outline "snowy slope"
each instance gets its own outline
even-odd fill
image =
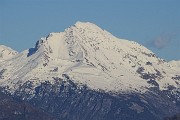
[[[0,71],[3,71],[1,77],[0,84],[3,86],[8,86],[10,90],[14,91],[16,89],[21,85],[27,81],[33,81],[34,88],[42,82],[49,80],[52,84],[55,77],[63,78],[67,75],[77,83],[85,84],[89,87],[96,90],[101,89],[106,91],[125,92],[145,92],[149,88],[157,86],[162,90],[167,89],[169,85],[174,87],[179,88],[180,83],[178,79],[171,79],[180,74],[180,72],[176,66],[172,65],[164,60],[159,58],[152,52],[143,46],[135,42],[117,38],[112,35],[106,31],[91,23],[87,22],[88,23],[77,22],[76,24],[68,28],[63,32],[55,33],[51,33],[46,37],[41,39],[36,43],[35,47],[24,51],[15,56],[16,57],[4,63],[0,63]]]
[[[180,61],[178,61],[172,60],[174,61],[170,61],[170,65],[171,64],[175,67],[180,67]]]
[[[8,47],[4,46],[5,45],[0,45],[0,62],[7,60],[11,58],[17,54],[17,52]]]

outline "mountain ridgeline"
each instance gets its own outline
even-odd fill
[[[55,33],[51,33],[47,36],[37,41],[34,48],[31,48],[19,53],[5,46],[0,46],[0,85],[1,89],[0,98],[0,105],[3,109],[0,112],[1,119],[15,120],[16,119],[26,119],[69,120],[147,120],[157,120],[170,119],[168,117],[180,112],[180,70],[179,61],[168,62],[158,57],[154,53],[143,46],[135,42],[117,38],[108,32],[100,28],[96,25],[88,22],[77,22],[76,24],[68,28],[63,32]],[[43,113],[46,117],[42,118]],[[4,105],[9,103],[9,106]],[[14,108],[20,106],[16,109]]]

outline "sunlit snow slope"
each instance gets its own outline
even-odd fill
[[[8,47],[4,46],[5,45],[0,45],[0,62],[7,60],[11,58],[17,54],[17,52]]]
[[[152,52],[143,46],[135,42],[117,38],[108,32],[89,22],[83,23],[78,21],[76,24],[68,28],[63,32],[55,33],[51,33],[46,37],[41,39],[36,43],[35,47],[18,54],[12,59],[5,62],[1,62],[0,65],[1,76],[0,78],[1,86],[8,86],[10,90],[14,90],[27,81],[33,81],[34,87],[35,87],[44,81],[50,81],[51,83],[55,82],[53,78],[58,77],[63,78],[64,76],[68,76],[77,83],[84,84],[91,88],[96,90],[101,89],[106,91],[123,92],[145,92],[149,88],[154,86],[158,86],[162,90],[167,89],[169,85],[178,88],[180,83],[178,79],[175,79],[180,75],[180,71],[178,67],[169,63],[164,60],[159,58]]]

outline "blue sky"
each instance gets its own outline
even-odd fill
[[[0,43],[10,47],[20,52],[26,49],[33,47],[38,39],[46,36],[51,32],[59,32],[64,31],[64,29],[76,23],[76,21],[80,21],[84,22],[88,21],[96,24],[100,27],[110,32],[117,37],[135,41],[147,47],[158,55],[158,56],[167,60],[180,60],[180,0],[0,0]]]

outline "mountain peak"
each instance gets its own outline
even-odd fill
[[[80,25],[89,24],[93,24],[89,22],[85,22],[77,21],[74,25],[76,26]]]
[[[4,50],[15,51],[11,49],[11,48],[4,45],[0,45],[0,49],[6,49]]]
[[[178,86],[178,81],[171,79],[177,76],[168,76],[168,74],[172,75],[171,71],[175,71],[178,76],[179,72],[170,67],[171,65],[159,58],[152,52],[143,46],[135,42],[130,41],[116,38],[111,34],[100,28],[96,25],[92,23],[86,22],[77,22],[76,24],[68,28],[63,32],[51,33],[46,37],[42,38],[36,43],[35,48],[29,49],[28,54],[27,51],[20,54],[17,58],[19,62],[14,62],[14,64],[3,64],[4,67],[9,67],[9,69],[16,68],[16,69],[10,70],[9,74],[16,74],[12,79],[19,81],[19,77],[17,76],[23,77],[19,83],[26,82],[22,80],[38,80],[37,83],[48,79],[51,81],[53,77],[59,77],[64,74],[67,74],[71,78],[78,82],[86,84],[91,88],[96,89],[100,89],[110,91],[129,91],[144,92],[149,88],[153,86],[158,87],[163,90],[167,88],[169,84],[176,87]],[[4,79],[4,81],[9,80],[8,74]],[[27,68],[29,65],[31,69]]]
[[[98,31],[96,32],[101,31],[102,32],[103,31],[100,27],[93,23],[89,22],[83,22],[77,21],[74,25],[75,27],[82,30],[83,29],[89,30],[90,32],[90,30],[94,32],[95,32]]]
[[[179,67],[180,69],[180,61],[173,60],[168,63],[170,63],[175,67]]]
[[[6,46],[2,45],[0,45],[0,62],[7,60],[11,58],[17,54],[18,52],[14,50],[13,50],[10,48]]]
[[[11,59],[9,56],[15,55],[13,50],[4,46],[0,46],[0,57],[7,59],[0,63],[0,89],[10,95],[14,98],[22,101],[24,106],[25,101],[33,103],[33,105],[43,109],[43,111],[50,111],[51,114],[59,119],[64,119],[69,120],[76,119],[80,119],[82,115],[87,114],[82,119],[90,118],[91,119],[106,119],[110,118],[119,120],[120,119],[152,119],[161,120],[160,116],[168,115],[168,113],[174,113],[179,110],[180,76],[179,62],[177,61],[167,62],[159,58],[152,52],[143,46],[135,42],[116,38],[112,35],[94,24],[87,22],[77,22],[76,24],[68,28],[63,32],[51,33],[46,37],[42,38],[36,43],[34,48],[31,48],[20,53]],[[24,118],[23,116],[32,115],[27,111],[15,110],[13,109],[12,114],[18,116],[20,115]],[[4,116],[4,112],[0,110],[0,116]],[[0,93],[0,97],[5,95]],[[0,101],[4,101],[6,98]]]
[[[77,54],[82,53],[82,47],[85,44],[89,46],[89,44],[92,48],[97,46],[92,45],[94,44],[98,44],[106,40],[109,40],[109,33],[108,35],[106,31],[104,31],[96,25],[92,23],[88,22],[76,22],[75,25],[72,26],[68,28],[63,32],[56,32],[50,33],[47,37],[43,38],[42,38],[36,43],[35,47],[36,48],[32,50],[33,52],[39,50],[37,49],[42,49],[38,51],[45,51],[56,58],[67,59],[68,59],[72,60]],[[96,49],[95,47],[94,49]]]
[[[89,22],[85,22],[77,21],[74,25],[74,26],[78,26],[81,27],[79,26],[84,27],[93,27],[91,26],[96,27],[98,26],[93,23]]]

